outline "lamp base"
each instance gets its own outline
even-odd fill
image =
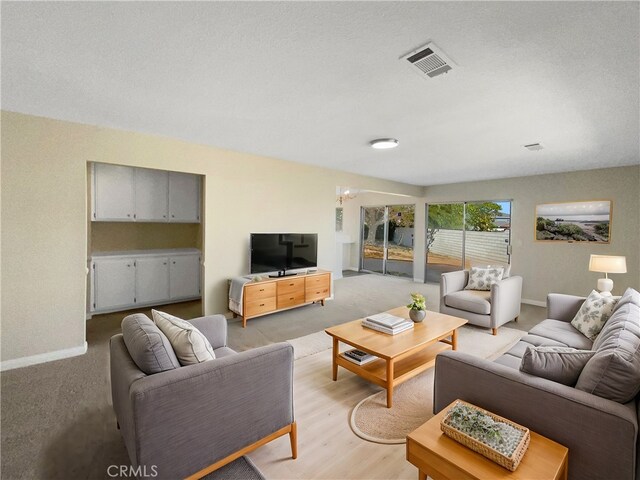
[[[611,295],[611,292],[613,288],[613,282],[611,279],[607,278],[601,278],[597,280],[597,290],[599,290],[602,295]]]

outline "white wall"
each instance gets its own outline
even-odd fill
[[[335,186],[357,184],[366,188],[418,196],[422,194],[423,188],[284,161],[183,142],[172,139],[66,122],[2,111],[1,219],[2,347],[2,361],[82,348],[85,341],[85,314],[87,235],[87,162],[103,162],[194,173],[204,175],[204,309],[207,314],[227,311],[227,278],[249,272],[248,240],[250,232],[269,231],[317,232],[319,240],[319,267],[333,270],[335,262]]]

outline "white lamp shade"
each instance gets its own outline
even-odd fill
[[[590,255],[589,270],[590,271],[608,273],[627,273],[626,262],[626,256],[620,256],[596,255]]]

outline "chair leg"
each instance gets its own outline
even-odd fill
[[[290,437],[290,441],[292,454],[292,458],[295,459],[297,458],[297,425],[294,421],[291,425],[291,430],[289,433]]]
[[[517,316],[514,318],[514,322],[517,322],[519,318],[519,316]]]
[[[492,333],[495,337],[496,336],[498,332],[498,328],[492,328]]]
[[[116,422],[117,430],[120,430],[120,426],[118,421]]]

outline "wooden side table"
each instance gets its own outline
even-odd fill
[[[407,436],[407,460],[419,469],[418,480],[425,480],[427,475],[434,480],[483,480],[488,479],[549,480],[567,480],[568,468],[568,449],[561,445],[536,433],[531,432],[530,444],[518,468],[513,472],[506,469],[448,437],[440,430],[440,422],[453,403]]]

